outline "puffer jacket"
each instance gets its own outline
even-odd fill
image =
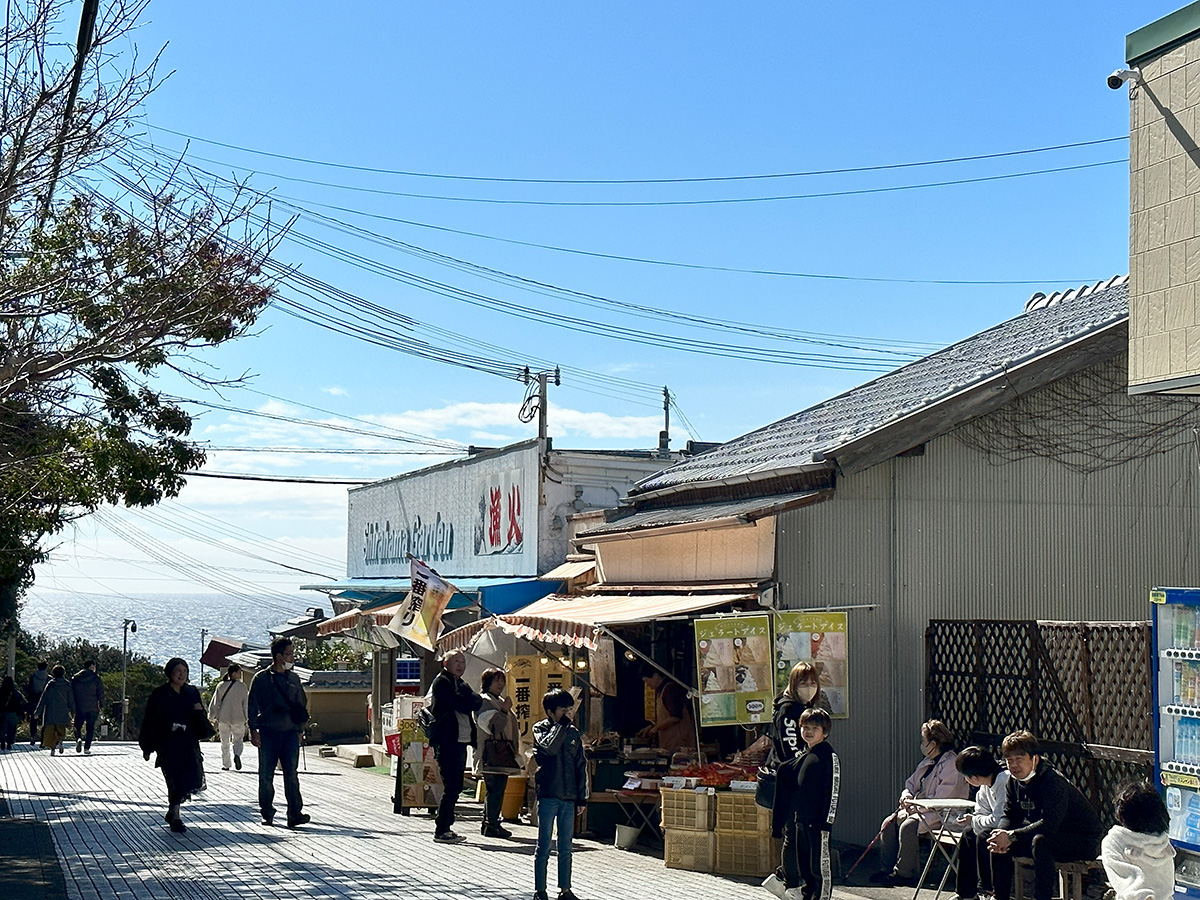
[[[581,804],[589,796],[586,759],[580,731],[566,718],[557,723],[548,718],[536,723],[533,727],[535,759],[538,765],[535,780],[537,797],[547,799],[573,800]]]
[[[98,713],[103,704],[105,695],[103,683],[99,675],[91,669],[83,668],[72,677],[71,682],[76,712],[80,714],[93,713]]]

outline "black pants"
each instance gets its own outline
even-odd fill
[[[75,725],[76,741],[83,740],[85,749],[90,749],[94,736],[94,729],[98,714],[97,712],[78,712],[75,717]]]
[[[507,774],[485,774],[483,777],[485,785],[485,806],[484,825],[499,827],[501,823],[501,812],[508,779]]]
[[[1013,841],[1007,854],[991,854],[991,858],[996,900],[1010,900],[1014,871],[1013,856],[1032,856],[1035,878],[1034,900],[1050,900],[1054,892],[1056,876],[1055,863],[1095,859],[1099,851],[1100,836],[1068,833],[1034,835],[1033,839],[1021,838]]]
[[[437,759],[443,786],[443,795],[435,818],[435,833],[440,834],[451,830],[455,817],[455,805],[463,789],[467,752],[467,745],[462,743],[442,744],[437,749]]]
[[[827,900],[831,896],[832,882],[830,855],[830,832],[815,826],[803,823],[796,823],[794,832],[796,840],[795,862],[798,867],[800,884],[803,900]]]
[[[956,892],[960,898],[973,898],[978,895],[980,888],[989,893],[993,892],[993,882],[991,856],[987,846],[987,841],[991,833],[991,829],[978,835],[969,827],[959,840],[958,863],[956,885]]]

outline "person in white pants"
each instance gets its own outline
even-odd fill
[[[232,764],[238,771],[242,769],[241,757],[243,741],[248,725],[248,689],[241,676],[241,666],[231,662],[226,672],[214,690],[209,707],[209,717],[217,726],[220,736],[222,756],[222,770],[230,770],[232,749]]]

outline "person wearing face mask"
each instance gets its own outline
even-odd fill
[[[916,809],[910,800],[945,798],[967,799],[970,789],[955,764],[956,755],[952,748],[953,736],[945,724],[938,720],[930,720],[921,725],[921,751],[923,759],[906,781],[896,809],[882,824],[880,834],[884,867],[870,878],[873,882],[896,886],[914,886],[918,874],[919,837],[937,827],[941,820],[936,812]]]
[[[1055,863],[1095,859],[1099,853],[1104,830],[1095,811],[1080,790],[1041,757],[1037,739],[1029,731],[1018,731],[1006,736],[1000,747],[1010,775],[1006,795],[1005,810],[988,842],[991,859],[996,900],[1010,900],[1015,856],[1032,856],[1035,880],[1034,900],[1050,900],[1057,883]]]
[[[259,751],[259,783],[258,798],[263,824],[272,826],[275,816],[273,775],[277,764],[282,768],[287,809],[287,827],[292,828],[311,822],[310,816],[302,812],[303,805],[298,778],[299,748],[299,732],[308,718],[306,695],[299,678],[294,671],[294,651],[291,638],[276,638],[271,644],[272,666],[257,673],[252,681],[248,698],[248,722],[252,743]]]
[[[820,672],[811,662],[802,661],[795,664],[790,671],[787,687],[775,698],[770,733],[771,751],[767,766],[773,770],[804,754],[808,748],[802,737],[800,722],[802,715],[809,709],[822,709],[827,713],[831,713],[831,705],[824,691],[820,689]],[[786,886],[790,861],[795,859],[798,839],[796,822],[790,817],[784,817],[782,829],[781,863],[763,885],[774,894],[782,896]],[[793,871],[792,882],[797,877]]]

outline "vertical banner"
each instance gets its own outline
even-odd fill
[[[753,724],[770,720],[774,686],[772,663],[770,617],[766,615],[747,615],[695,620],[695,627],[700,705],[700,722],[701,726],[744,724]]]
[[[596,649],[590,653],[590,677],[593,688],[606,696],[615,697],[617,693],[616,658],[615,644],[613,638],[607,635],[599,635],[596,639]]]
[[[523,751],[532,748],[532,726],[541,716],[541,696],[536,693],[539,685],[538,672],[538,657],[527,655],[509,655],[506,662],[507,684],[507,692],[513,703],[512,711],[517,720],[519,745]]]
[[[442,615],[457,589],[420,560],[413,558],[411,562],[411,583],[410,590],[399,609],[388,624],[388,629],[394,633],[433,652],[440,628]]]
[[[775,692],[782,691],[786,686],[791,668],[799,661],[810,661],[819,670],[821,687],[829,700],[833,718],[848,718],[848,679],[847,616],[846,612],[783,611],[774,616],[775,680]]]

